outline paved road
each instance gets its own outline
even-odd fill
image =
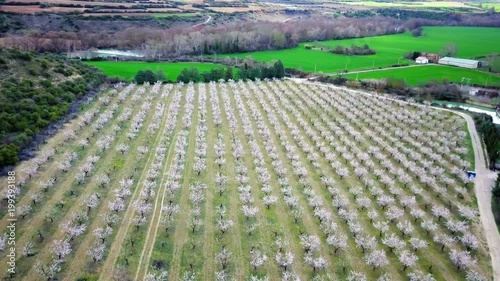
[[[472,139],[475,158],[476,179],[474,188],[478,203],[481,221],[484,229],[488,244],[492,261],[494,280],[496,281],[500,281],[500,235],[493,216],[491,205],[492,188],[494,185],[497,175],[496,173],[491,171],[486,167],[484,154],[482,148],[482,144],[471,116],[463,113],[459,113],[455,111],[455,113],[460,115],[466,119],[468,125],[468,129]]]
[[[481,223],[482,223],[490,253],[493,271],[493,276],[495,281],[500,281],[500,234],[496,225],[492,211],[491,204],[491,191],[497,177],[496,173],[491,171],[487,168],[481,140],[478,134],[473,120],[471,116],[467,114],[451,110],[436,107],[435,109],[453,112],[461,116],[466,120],[472,141],[475,159],[475,166],[476,176],[474,189],[477,199]],[[301,83],[320,85],[320,83],[314,83],[308,82],[304,79],[293,78],[292,80]],[[372,94],[362,91],[354,91],[363,94],[371,95]],[[333,86],[338,88],[347,89],[344,87]]]

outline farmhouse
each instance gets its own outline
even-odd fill
[[[429,61],[426,57],[422,56],[420,56],[416,58],[415,62],[418,64],[425,64],[429,63]]]
[[[426,58],[427,58],[430,63],[437,63],[440,57],[439,58],[439,54],[433,53],[421,53],[421,56],[425,57]]]
[[[475,69],[473,68],[478,68],[479,64],[479,61],[475,60],[456,58],[449,57],[445,57],[440,59],[439,59],[438,63],[441,64],[445,65],[449,65],[461,67]]]

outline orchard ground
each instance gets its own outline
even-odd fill
[[[491,264],[482,226],[479,221],[473,184],[464,177],[463,171],[473,169],[466,124],[462,117],[425,106],[410,104],[330,86],[279,80],[270,81],[129,86],[105,92],[84,108],[80,116],[70,122],[43,146],[35,159],[20,163],[15,169],[19,182],[24,182],[17,195],[19,211],[17,241],[22,253],[17,262],[20,280],[95,278],[102,280],[160,278],[168,276],[170,280],[214,280],[217,275],[246,281],[252,276],[274,280],[297,275],[303,280],[311,280],[316,276],[331,280],[363,275],[372,280],[383,276],[389,280],[403,280],[411,276],[431,275],[436,280],[465,280],[466,274],[479,274],[491,280]],[[5,213],[1,213],[0,226],[4,229],[8,222]],[[6,262],[5,252],[0,252],[0,262]]]

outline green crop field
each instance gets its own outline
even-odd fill
[[[102,61],[96,62],[86,62],[89,64],[99,68],[105,72],[109,76],[116,76],[131,81],[139,70],[143,70],[150,69],[154,71],[162,70],[169,80],[176,81],[177,77],[184,68],[189,68],[193,67],[198,69],[199,72],[207,71],[215,68],[224,67],[223,65],[206,63],[158,63],[136,62],[124,62]]]
[[[299,69],[309,72],[320,71],[326,73],[334,73],[345,69],[351,70],[367,69],[390,66],[399,63],[412,63],[402,58],[404,54],[411,51],[438,52],[447,44],[451,43],[457,46],[457,57],[468,58],[499,52],[500,42],[500,28],[454,27],[425,27],[421,37],[414,37],[409,33],[353,39],[324,41],[319,43],[303,43],[296,48],[284,50],[254,52],[241,54],[231,54],[226,57],[236,57],[240,59],[250,56],[259,61],[271,61],[275,59],[280,59],[286,67]],[[312,44],[333,47],[337,45],[349,46],[353,44],[360,45],[366,44],[376,51],[376,55],[353,56],[334,54],[318,50],[308,50],[304,48],[304,44]]]
[[[404,79],[408,84],[418,86],[434,79],[441,83],[445,79],[456,83],[460,83],[463,77],[470,78],[470,84],[489,85],[500,85],[500,76],[489,73],[476,70],[438,65],[426,65],[424,66],[420,66],[404,68],[399,68],[383,70],[378,70],[366,72],[354,73],[345,75],[346,78],[353,79],[362,79],[373,78],[377,79],[386,78],[393,78]]]
[[[497,3],[482,3],[482,7],[484,8],[491,9],[489,8],[494,8],[494,10],[498,12],[499,10],[500,12],[500,3],[496,2]]]

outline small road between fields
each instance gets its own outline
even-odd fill
[[[467,122],[469,132],[471,136],[475,158],[475,167],[476,175],[474,188],[477,199],[480,214],[480,218],[484,229],[491,257],[493,270],[493,276],[495,281],[500,281],[500,236],[492,211],[491,201],[492,191],[497,175],[486,167],[486,163],[482,147],[482,142],[478,134],[471,116],[467,114],[454,111],[451,111],[465,118]]]
[[[286,19],[281,22],[284,23],[285,23],[291,20],[302,17],[300,16],[293,16],[295,17],[291,17]]]
[[[390,70],[394,70],[406,68],[420,67],[427,66],[439,66],[436,64],[417,64],[413,65],[403,66],[393,67],[377,68],[373,69],[363,70],[354,71],[350,71],[347,73],[345,74],[352,74],[369,72],[382,71]]]
[[[206,21],[205,22],[193,25],[192,28],[198,27],[199,26],[208,24],[212,19],[213,18],[209,15]]]

